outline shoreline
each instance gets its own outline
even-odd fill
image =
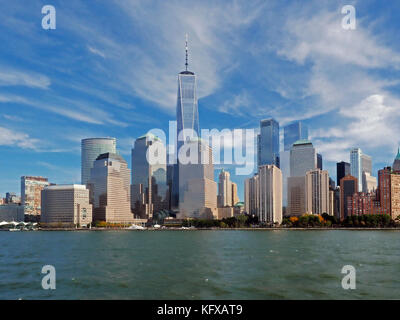
[[[400,228],[395,228],[391,227],[385,228],[380,227],[378,228],[371,228],[363,227],[365,228],[345,227],[340,228],[336,227],[330,228],[325,227],[315,228],[310,227],[300,228],[299,227],[291,228],[278,227],[276,228],[272,227],[266,228],[196,228],[190,229],[172,228],[174,227],[168,228],[169,227],[161,229],[157,228],[150,228],[143,230],[136,230],[120,228],[93,228],[89,229],[85,228],[46,228],[32,231],[66,231],[72,232],[75,231],[79,232],[80,231],[134,231],[138,232],[155,231],[206,231],[204,230],[213,231],[281,231],[288,231],[292,230],[297,231],[331,231],[335,230],[348,231],[400,231]],[[26,231],[30,231],[32,230],[24,230]],[[4,231],[9,231],[7,230],[1,230]]]

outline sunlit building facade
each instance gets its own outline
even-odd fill
[[[29,216],[28,220],[35,220],[39,218],[41,214],[41,192],[45,187],[49,185],[48,179],[40,176],[21,176],[21,202],[24,207],[24,214]]]
[[[130,171],[125,160],[121,156],[114,153],[106,153],[98,156],[91,171],[91,175],[87,184],[90,191],[90,202],[93,207],[93,221],[104,221],[114,223],[129,223],[133,221],[133,214],[131,213],[130,192]]]
[[[92,206],[89,201],[89,189],[84,185],[78,185],[56,185],[45,187],[42,192],[42,215],[41,222],[52,225],[71,225],[88,226],[92,221]]]

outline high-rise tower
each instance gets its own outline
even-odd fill
[[[196,88],[196,75],[192,72],[188,70],[188,49],[187,34],[186,36],[186,41],[185,50],[186,54],[185,71],[180,72],[178,76],[177,109],[176,107],[177,125],[177,137],[175,155],[177,158],[179,164],[179,151],[184,142],[193,138],[199,137],[199,123],[198,104]],[[179,204],[179,165],[175,163],[173,170],[173,177],[171,197],[171,208],[177,208]]]
[[[81,184],[86,185],[90,177],[90,171],[93,166],[94,162],[100,154],[107,153],[116,153],[116,138],[88,138],[86,139],[82,139],[81,144]]]

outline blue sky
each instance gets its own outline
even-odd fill
[[[373,157],[374,171],[392,163],[400,138],[400,33],[400,3],[396,1],[217,1],[47,1],[10,1],[0,0],[0,194],[10,191],[19,193],[19,180],[21,175],[41,175],[56,183],[80,183],[80,139],[88,137],[115,136],[121,153],[130,164],[130,150],[135,138],[154,128],[168,129],[168,121],[175,119],[177,75],[184,67],[184,46],[185,32],[189,35],[190,69],[198,75],[200,128],[257,128],[261,118],[275,117],[282,126],[294,120],[304,120],[310,127],[311,140],[324,158],[324,166],[335,180],[335,162],[348,159],[351,147],[358,147]],[[41,8],[48,3],[54,5],[57,11],[57,30],[43,30]],[[341,8],[347,4],[355,5],[358,24],[356,30],[343,30]],[[242,198],[244,176],[234,178]]]

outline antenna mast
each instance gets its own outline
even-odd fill
[[[185,63],[186,71],[188,71],[188,34],[186,34],[185,50],[186,52],[186,61]]]

